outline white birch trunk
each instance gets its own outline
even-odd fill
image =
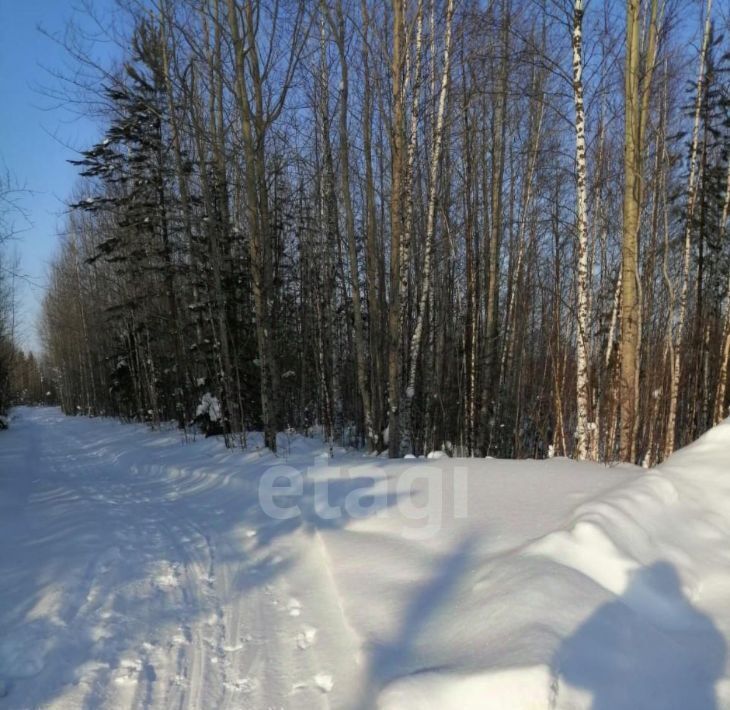
[[[448,0],[446,12],[445,44],[443,54],[443,64],[437,118],[429,171],[429,191],[427,211],[426,235],[422,289],[419,302],[416,324],[410,344],[410,363],[406,391],[406,403],[404,415],[404,433],[402,441],[402,450],[406,452],[412,447],[411,434],[411,413],[412,401],[415,394],[415,382],[426,309],[430,292],[432,264],[432,257],[435,227],[436,200],[443,142],[445,111],[449,85],[452,31],[451,31],[454,8],[454,0]]]
[[[590,416],[591,405],[590,401],[589,344],[589,292],[587,207],[585,118],[583,81],[582,76],[582,23],[584,11],[584,0],[574,0],[572,41],[573,63],[573,89],[575,109],[577,201],[577,269],[576,286],[577,308],[576,361],[577,374],[576,391],[577,417],[575,437],[575,456],[579,461],[595,457],[595,433]]]
[[[415,53],[415,76],[411,92],[412,100],[408,143],[404,146],[406,136],[404,112],[411,77],[410,58],[404,28],[407,5],[407,0],[395,0],[394,5],[394,26],[392,75],[393,83],[393,173],[391,193],[391,285],[389,315],[388,390],[389,406],[388,439],[389,455],[392,459],[400,454],[400,410],[403,363],[401,349],[407,304],[406,299],[409,269],[410,238],[413,204],[412,178],[416,147],[418,108],[417,102],[420,91],[423,14],[423,0],[418,1]],[[401,64],[405,65],[406,81],[401,81]]]

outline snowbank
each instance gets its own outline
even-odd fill
[[[250,452],[230,452],[211,439],[183,446],[176,432],[157,433],[100,419],[64,418],[55,410],[25,410],[0,443],[0,683],[2,707],[97,708],[140,707],[440,710],[554,708],[711,710],[730,707],[727,643],[730,633],[730,425],[726,422],[649,473],[630,466],[605,467],[558,459],[526,462],[437,458],[395,462],[339,452],[328,460],[320,443],[299,437],[287,438],[286,457],[274,458],[252,436]]]

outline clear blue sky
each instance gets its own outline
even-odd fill
[[[64,200],[68,196],[76,178],[75,169],[65,161],[76,156],[66,145],[83,148],[91,144],[98,134],[95,124],[90,120],[74,115],[62,108],[49,108],[55,103],[38,91],[38,86],[53,83],[44,67],[61,69],[66,59],[64,50],[38,30],[39,25],[52,34],[62,33],[67,21],[74,15],[83,22],[69,0],[0,0],[0,167],[31,192],[23,195],[21,202],[29,217],[31,224],[9,249],[18,251],[21,270],[35,285],[23,283],[19,287],[20,313],[22,321],[21,343],[25,348],[40,349],[35,324],[40,307],[48,264],[54,253],[57,241],[57,233],[63,222]]]

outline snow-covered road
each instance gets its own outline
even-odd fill
[[[726,644],[730,629],[730,482],[730,425],[723,425],[654,474],[630,467],[606,468],[567,461],[517,462],[439,460],[388,462],[340,452],[330,461],[313,440],[284,441],[285,459],[255,450],[229,452],[215,439],[183,444],[178,431],[158,432],[105,420],[66,418],[53,409],[19,409],[0,446],[0,708],[356,709],[577,708],[670,708],[700,710],[730,707]],[[297,512],[284,520],[269,517],[260,492],[274,464],[297,485],[277,502]]]
[[[183,448],[176,433],[165,436],[109,422],[68,419],[51,410],[23,410],[0,445],[0,679],[7,687],[1,707],[114,708],[206,708],[329,707],[334,676],[343,687],[353,672],[356,648],[340,616],[319,547],[271,527],[263,540],[258,534],[255,486],[243,473],[246,465],[239,453],[236,462],[217,442],[201,441]]]

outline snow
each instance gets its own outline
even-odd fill
[[[221,409],[219,400],[209,392],[206,392],[202,397],[196,411],[196,416],[208,415],[210,421],[215,422],[219,421],[221,417]]]
[[[180,434],[95,418],[63,417],[56,409],[19,408],[10,429],[0,437],[0,708],[234,708],[444,710],[548,708],[609,710],[730,708],[727,643],[730,633],[730,421],[719,426],[656,469],[588,464],[558,458],[524,462],[439,457],[394,461],[338,451],[331,460],[320,441],[293,436],[285,461],[265,451],[258,435],[250,435],[250,452],[230,451],[213,438],[182,445]],[[276,505],[284,516],[265,515],[263,505]]]
[[[449,458],[445,451],[432,451],[427,454],[427,458],[431,460],[442,459]]]

